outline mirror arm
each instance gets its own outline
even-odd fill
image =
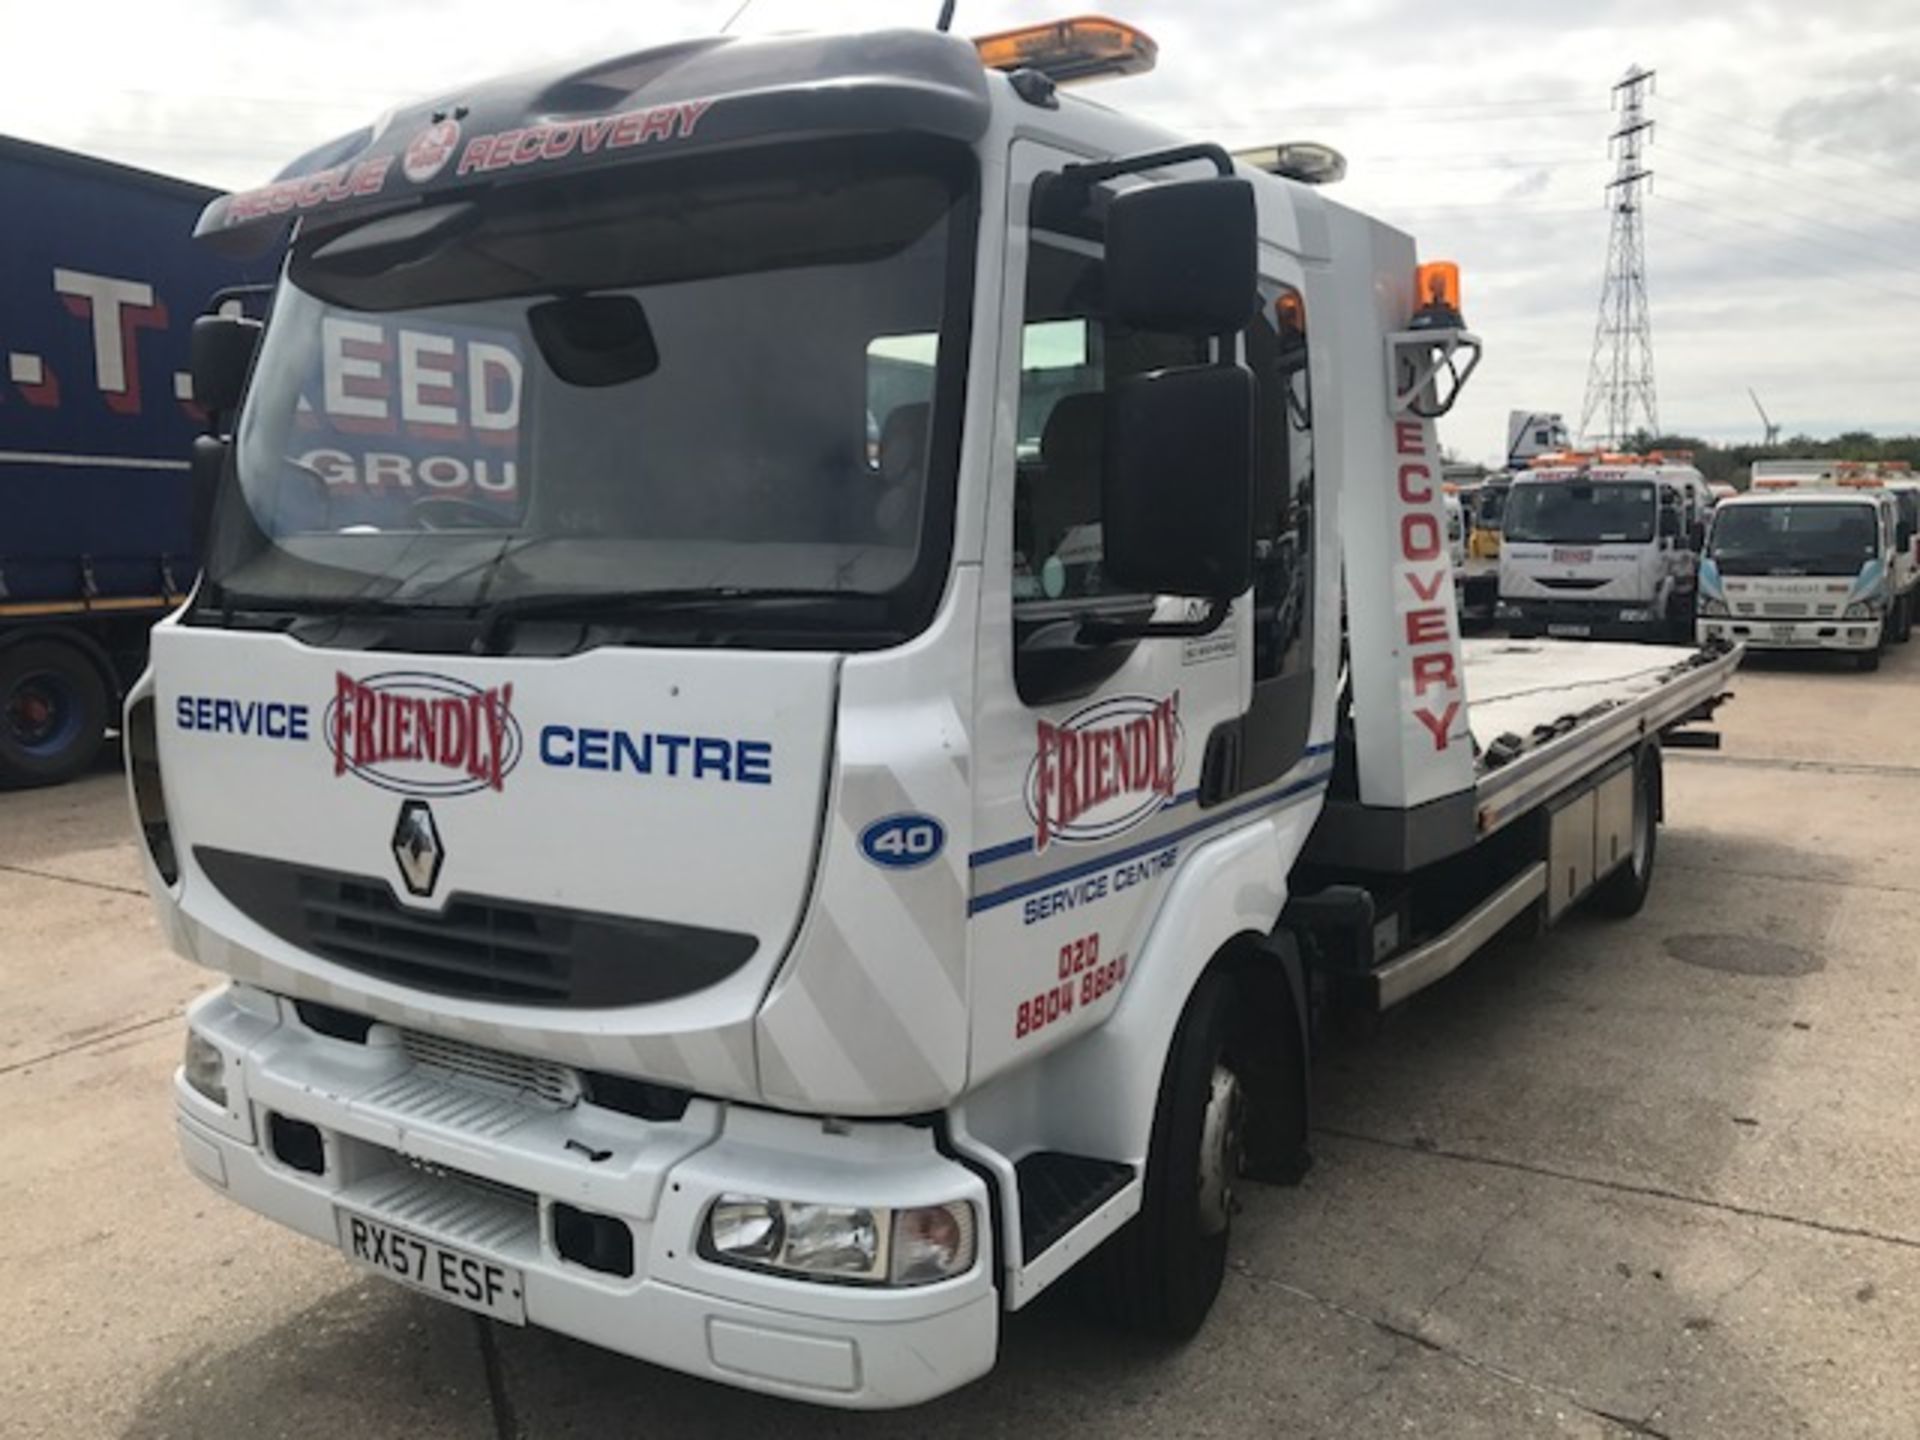
[[[1213,163],[1221,176],[1231,176],[1235,173],[1233,160],[1224,147],[1216,143],[1204,142],[1143,153],[1100,162],[1068,165],[1061,172],[1062,180],[1087,188],[1118,176],[1203,160]]]
[[[1092,619],[1081,622],[1075,638],[1081,642],[1097,644],[1144,638],[1197,638],[1211,634],[1220,628],[1231,612],[1232,599],[1209,599],[1207,613],[1195,620],[1167,622]]]

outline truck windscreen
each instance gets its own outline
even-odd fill
[[[1853,575],[1879,554],[1879,517],[1873,504],[1865,503],[1729,504],[1716,511],[1709,546],[1710,555],[1724,574],[1802,574]]]
[[[1644,544],[1654,538],[1656,524],[1655,487],[1650,483],[1617,482],[1591,483],[1558,480],[1514,485],[1508,495],[1503,530],[1505,538],[1512,541],[1585,544],[1612,543]]]
[[[437,613],[520,607],[550,615],[632,619],[653,595],[752,610],[755,599],[817,599],[816,612],[925,618],[942,587],[949,543],[972,246],[972,163],[965,152],[900,137],[821,150],[792,147],[524,185],[299,240],[279,291],[238,428],[236,476],[218,505],[207,573],[224,606],[263,610]]]

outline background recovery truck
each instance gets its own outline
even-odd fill
[[[1688,461],[1654,454],[1547,457],[1516,478],[1508,495],[1499,570],[1500,599],[1496,613],[1516,635],[1601,636],[1666,639],[1691,636],[1699,554],[1712,498],[1702,476]]]
[[[230,1198],[440,1298],[729,1383],[845,1407],[912,1404],[986,1372],[1006,1311],[1081,1267],[1119,1315],[1160,1334],[1192,1334],[1220,1286],[1237,1178],[1295,1176],[1304,1164],[1309,1043],[1331,991],[1387,1006],[1443,976],[1508,923],[1553,920],[1586,895],[1628,912],[1646,895],[1661,804],[1660,735],[1712,709],[1736,657],[1675,647],[1462,645],[1452,612],[1433,415],[1474,352],[1450,266],[1417,271],[1413,241],[1310,188],[1060,92],[1050,75],[1142,66],[1151,42],[1104,21],[969,44],[934,32],[704,41],[446,93],[208,210],[200,230],[218,244],[300,230],[243,392],[250,327],[209,317],[197,330],[196,391],[222,418],[196,473],[218,487],[201,589],[155,636],[153,668],[129,704],[131,788],[161,922],[178,949],[231,979],[194,1006],[174,1099],[186,1163]],[[413,423],[465,456],[466,491],[366,463]]]
[[[1826,650],[1851,654],[1861,670],[1878,670],[1885,645],[1911,633],[1910,597],[1897,589],[1903,557],[1912,551],[1913,531],[1893,494],[1876,487],[1801,482],[1778,474],[1756,480],[1757,488],[1721,502],[1714,511],[1701,569],[1697,626],[1700,643],[1736,643],[1753,649]]]

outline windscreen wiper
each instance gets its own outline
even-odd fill
[[[741,610],[854,601],[885,610],[886,598],[869,592],[842,589],[787,587],[702,586],[593,593],[528,595],[501,598],[481,610],[472,649],[477,653],[495,653],[496,638],[505,623],[540,617],[585,621],[630,618],[687,610]]]

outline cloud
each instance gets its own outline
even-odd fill
[[[1783,141],[1873,159],[1897,160],[1908,164],[1920,144],[1920,79],[1886,77],[1874,84],[1794,103],[1781,117],[1775,129]]]

